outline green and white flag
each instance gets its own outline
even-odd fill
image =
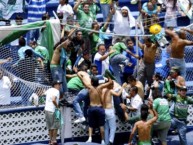
[[[21,36],[25,35],[29,30],[45,28],[41,35],[40,45],[45,47],[48,49],[50,57],[50,61],[53,53],[53,48],[56,43],[60,41],[61,33],[60,21],[56,19],[51,19],[53,20],[41,21],[35,22],[17,26],[4,26],[0,27],[0,46],[7,44],[17,39]]]

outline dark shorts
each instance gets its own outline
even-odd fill
[[[102,126],[104,126],[105,122],[105,112],[103,108],[103,107],[94,106],[96,107],[91,106],[93,107],[89,107],[88,112],[88,117],[89,127],[94,128]]]

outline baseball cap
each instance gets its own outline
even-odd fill
[[[52,86],[56,85],[57,84],[62,84],[62,81],[58,80],[56,80],[52,82]]]
[[[171,68],[170,73],[173,73],[177,71],[173,69],[172,69]]]
[[[179,71],[180,68],[178,66],[174,66],[170,68],[174,70],[176,71]]]
[[[185,86],[183,86],[179,88],[179,90],[183,90],[187,91],[187,87]]]

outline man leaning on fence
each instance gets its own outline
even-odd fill
[[[60,89],[62,82],[58,81],[54,81],[52,86],[53,87],[49,89],[45,92],[46,96],[45,111],[46,126],[49,132],[49,135],[50,139],[49,144],[56,145],[58,145],[56,139],[57,136],[57,132],[60,127],[60,121],[61,120],[57,119],[55,112],[58,110],[59,106]]]

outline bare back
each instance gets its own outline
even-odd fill
[[[103,89],[102,97],[103,101],[103,108],[108,109],[109,109],[113,108],[112,103],[112,98],[111,89]]]
[[[102,106],[101,96],[102,94],[101,90],[99,90],[99,89],[92,86],[92,87],[89,88],[89,94],[90,102],[90,106]]]
[[[184,58],[184,49],[186,44],[183,39],[178,38],[174,38],[173,40],[172,38],[171,49],[171,57],[174,58],[178,58],[179,59]]]
[[[143,85],[140,81],[136,81],[136,85],[135,85],[138,89],[138,93],[139,95],[142,99],[143,101],[144,97],[144,89]]]
[[[149,135],[151,135],[151,131],[152,125],[150,122],[146,121],[138,121],[136,124],[139,137],[139,141],[150,141],[151,136]]]

